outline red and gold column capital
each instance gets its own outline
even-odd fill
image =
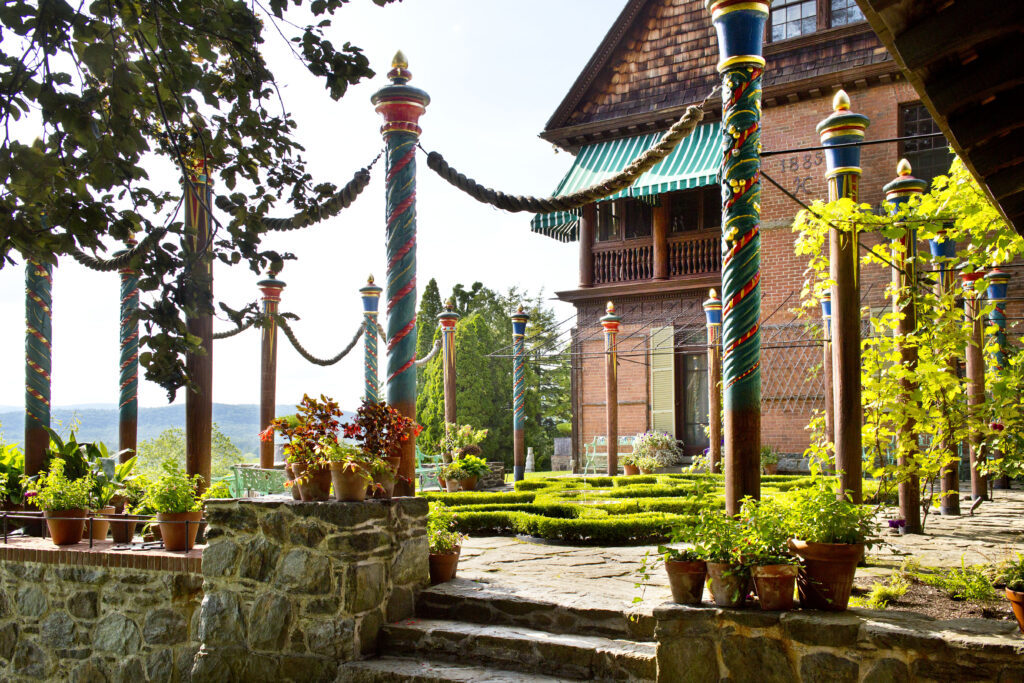
[[[419,136],[422,131],[418,124],[419,117],[424,113],[431,97],[424,91],[408,85],[408,81],[412,79],[412,75],[408,68],[408,63],[403,53],[399,50],[393,59],[392,68],[388,75],[392,84],[382,88],[371,97],[371,102],[376,106],[375,111],[381,114],[385,121],[381,129],[382,135],[394,132],[406,132]]]

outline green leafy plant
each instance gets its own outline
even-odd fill
[[[955,600],[961,600],[979,602],[986,602],[995,600],[997,596],[992,584],[979,567],[967,566],[962,556],[961,561],[961,567],[939,571],[933,574],[924,572],[917,574],[917,578],[923,583],[933,586],[942,590]]]
[[[637,435],[633,443],[633,455],[639,458],[651,458],[657,463],[655,467],[667,467],[677,464],[682,453],[675,438],[664,432],[649,431]],[[643,468],[647,470],[656,468]]]
[[[490,471],[490,468],[484,460],[476,456],[466,455],[456,460],[444,467],[444,478],[450,478],[460,481],[474,477],[478,477]]]
[[[746,498],[741,509],[741,518],[744,523],[744,536],[740,553],[745,564],[756,565],[792,564],[797,561],[788,551],[788,540],[791,536],[788,521],[789,513],[785,505],[774,499],[755,500]]]
[[[386,466],[386,462],[380,458],[369,455],[360,447],[344,441],[334,441],[328,438],[321,441],[315,449],[321,462],[337,465],[342,472],[354,474],[365,480],[369,485],[373,480],[374,470]]]
[[[32,489],[34,503],[43,510],[50,511],[85,510],[89,508],[92,498],[94,483],[89,474],[73,479],[68,478],[65,473],[65,462],[58,458],[50,462],[48,470],[40,474]]]
[[[1000,584],[1013,591],[1024,592],[1024,554],[1018,554],[1016,560],[1003,563],[998,568],[996,581]]]
[[[839,498],[829,484],[822,482],[819,486],[809,489],[804,489],[793,492],[788,509],[788,527],[796,538],[807,542],[852,544],[868,542],[875,531],[874,510],[869,506],[857,505],[844,498]]]
[[[201,494],[200,499],[204,502],[210,499],[227,499],[232,498],[231,488],[226,481],[215,481]]]
[[[651,472],[662,466],[658,458],[652,456],[642,455],[637,455],[634,453],[632,457],[633,465],[646,472]]]
[[[741,564],[742,560],[743,541],[745,536],[745,529],[741,520],[730,516],[721,511],[702,510],[698,515],[696,525],[678,534],[679,538],[687,540],[693,544],[693,550],[696,556],[711,562]]]
[[[761,465],[769,465],[778,464],[780,457],[780,452],[772,446],[768,445],[763,445],[760,450],[760,461]]]
[[[440,503],[432,502],[429,506],[427,525],[427,533],[430,552],[436,554],[450,554],[463,542],[466,536],[454,530],[456,519],[455,513],[448,507]]]
[[[883,609],[893,602],[904,596],[909,588],[909,582],[906,578],[899,574],[893,574],[886,583],[876,582],[871,586],[865,601],[865,606],[876,609]]]
[[[485,429],[475,429],[470,424],[460,425],[446,422],[444,435],[438,444],[438,448],[447,461],[466,455],[478,456],[482,453],[478,444],[487,437],[489,430]]]
[[[315,464],[319,457],[317,449],[324,440],[337,441],[342,411],[336,402],[322,394],[319,400],[304,395],[302,401],[298,404],[296,415],[276,418],[260,436],[263,441],[273,440],[273,431],[281,433],[287,442],[283,447],[288,462],[295,463]]]
[[[202,501],[197,489],[203,479],[198,475],[189,476],[175,461],[165,461],[162,465],[162,473],[150,486],[147,491],[145,501],[151,509],[158,513],[182,513],[200,510]]]
[[[0,503],[19,504],[24,503],[24,489],[22,483],[24,472],[24,455],[21,449],[15,444],[5,444],[0,441]]]

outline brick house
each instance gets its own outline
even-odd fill
[[[578,455],[595,436],[605,434],[605,380],[602,336],[598,321],[610,299],[624,320],[619,337],[619,434],[627,435],[657,428],[674,434],[690,455],[706,448],[707,400],[706,331],[701,303],[720,282],[720,193],[717,185],[720,101],[717,94],[708,103],[717,109],[667,158],[625,191],[575,212],[535,216],[532,230],[580,245],[579,288],[556,293],[577,309],[572,351],[573,453]],[[655,141],[691,104],[701,103],[719,81],[717,39],[703,0],[629,0],[540,136],[577,156],[555,194],[566,194],[616,172]],[[815,125],[830,113],[833,93],[841,87],[849,93],[853,110],[871,117],[868,141],[939,131],[853,0],[774,0],[766,35],[762,141],[765,152],[819,146]],[[799,322],[791,310],[799,301],[806,263],[795,255],[791,222],[800,206],[764,179],[761,206],[762,442],[786,453],[801,453],[808,444],[807,424],[813,410],[824,408],[820,320]],[[863,147],[861,201],[878,205],[901,157],[909,158],[917,177],[928,179],[946,171],[951,158],[942,137]],[[804,202],[827,198],[823,152],[809,151],[765,156],[763,171]],[[888,269],[870,268],[862,270],[862,304],[884,308]],[[1011,302],[1021,289],[1011,281]]]

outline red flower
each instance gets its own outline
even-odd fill
[[[259,433],[259,440],[262,442],[272,442],[274,439],[274,428],[272,424],[264,430]]]
[[[996,431],[1004,431],[1004,425],[998,422],[993,422],[990,424],[990,428]]]

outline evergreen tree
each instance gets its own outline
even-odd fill
[[[442,304],[436,279],[431,278],[427,284],[422,294],[419,310],[417,316],[417,335],[416,358],[423,358],[429,353],[432,347],[438,325],[437,315],[442,311]],[[417,369],[417,384],[423,384],[425,369],[421,367]]]

